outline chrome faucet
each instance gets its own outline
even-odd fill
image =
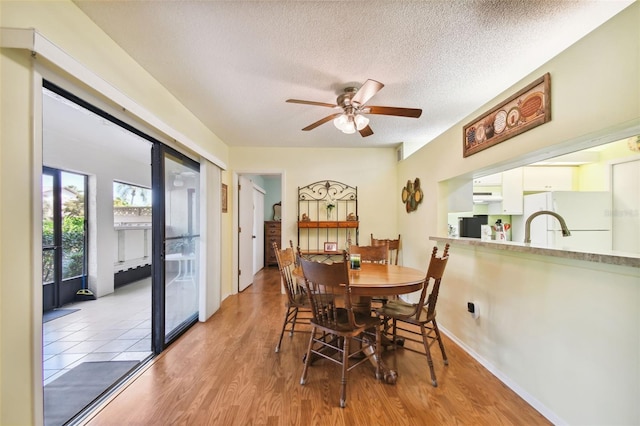
[[[525,232],[524,243],[531,243],[530,232],[531,221],[536,217],[543,214],[550,215],[558,219],[561,227],[563,238],[571,235],[564,219],[558,214],[552,211],[545,210],[541,210],[536,212],[532,214],[526,219],[525,226]]]

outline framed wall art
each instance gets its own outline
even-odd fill
[[[492,109],[473,120],[463,128],[463,157],[466,157],[495,145],[551,120],[550,79],[551,74],[547,73]]]
[[[223,183],[221,186],[221,209],[222,213],[227,213],[228,211],[228,202],[227,185]]]

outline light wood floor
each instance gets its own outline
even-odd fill
[[[307,384],[303,386],[299,383],[303,365],[301,359],[306,349],[309,333],[295,333],[292,339],[285,335],[280,353],[274,352],[284,313],[284,296],[279,293],[279,276],[276,268],[268,268],[257,274],[253,285],[240,294],[227,298],[219,311],[205,323],[198,323],[165,352],[140,376],[90,421],[89,425],[323,425],[450,425],[549,425],[548,421],[450,340],[444,338],[450,365],[444,366],[436,345],[432,349],[439,386],[435,388],[431,386],[425,357],[409,351],[388,351],[383,354],[386,363],[397,368],[399,377],[396,385],[388,385],[375,380],[373,367],[366,362],[349,373],[347,408],[339,408],[340,367],[322,359],[310,367]]]

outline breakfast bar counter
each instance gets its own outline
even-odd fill
[[[509,241],[482,240],[477,238],[451,237],[444,237],[430,236],[429,240],[445,243],[449,243],[454,246],[458,245],[479,247],[491,249],[502,250],[511,252],[547,256],[585,261],[640,268],[640,254],[632,253],[624,253],[611,251],[598,253],[590,252],[584,252],[573,249],[549,248],[522,243]]]

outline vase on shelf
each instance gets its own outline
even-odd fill
[[[327,215],[327,221],[329,221],[333,220],[332,217],[333,210],[334,210],[336,206],[333,200],[330,200],[325,202],[325,206]]]

